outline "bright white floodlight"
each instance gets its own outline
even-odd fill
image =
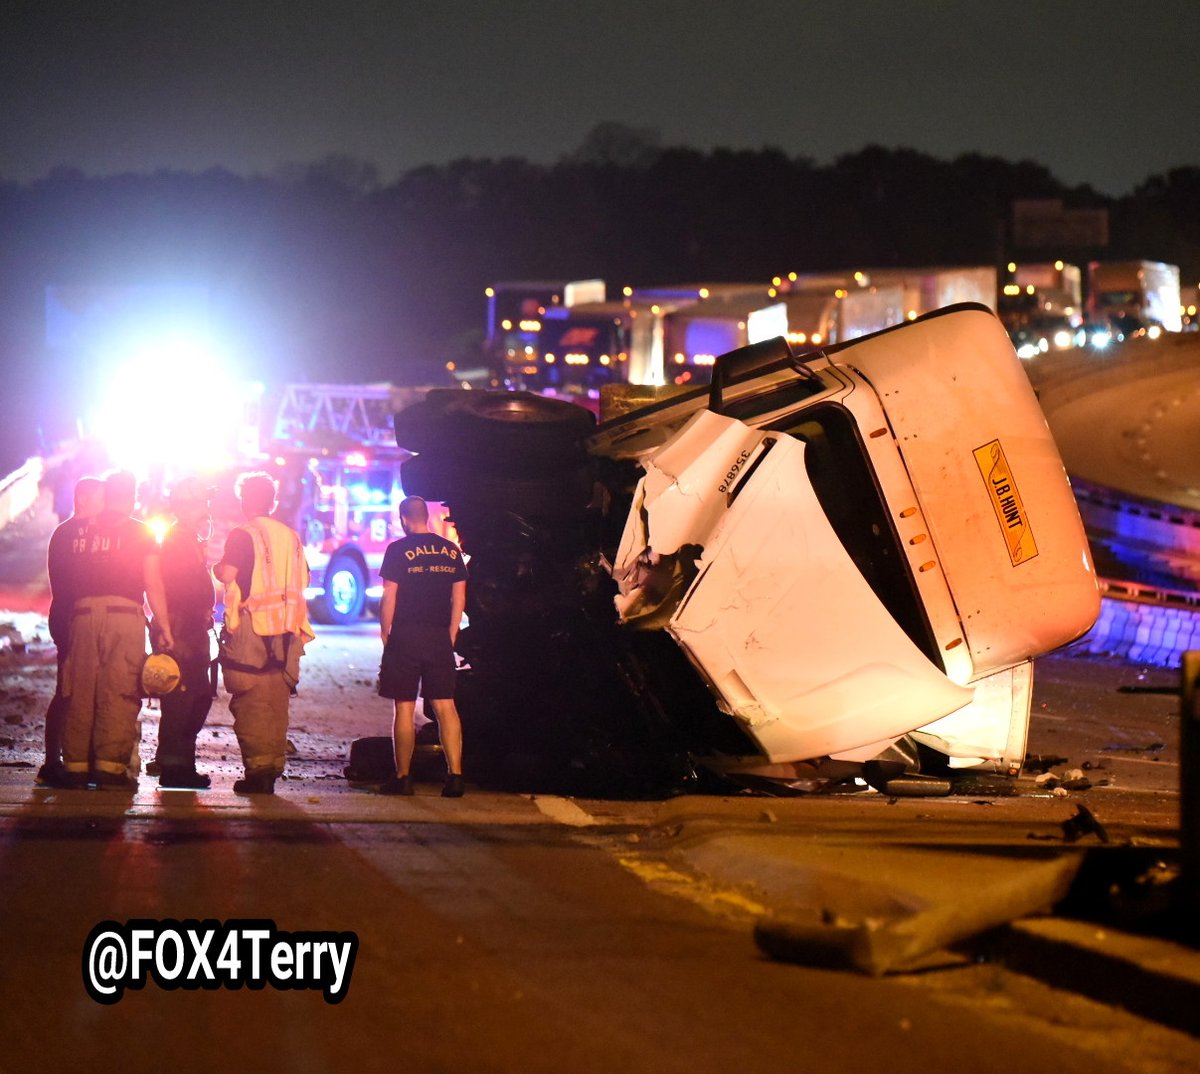
[[[224,465],[233,447],[237,425],[240,419],[239,394],[229,374],[205,346],[191,342],[173,342],[145,348],[112,370],[93,421],[95,432],[106,446],[113,462],[141,474],[160,468],[182,472]]]

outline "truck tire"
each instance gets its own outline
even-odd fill
[[[458,487],[472,472],[471,468],[449,462],[432,452],[408,459],[401,465],[401,482],[406,495],[415,495],[431,501],[446,501],[451,491]]]
[[[593,495],[594,475],[588,461],[562,460],[553,456],[550,460],[536,467],[529,463],[524,468],[500,467],[489,461],[470,466],[417,457],[406,462],[402,469],[402,482],[406,493],[447,503],[453,516],[462,510],[511,512],[524,517],[573,518],[583,513]]]
[[[590,411],[569,402],[547,398],[528,392],[470,392],[453,402],[446,410],[446,418],[453,421],[462,435],[461,443],[469,444],[484,458],[499,456],[512,462],[546,459],[549,453],[569,451],[595,430],[595,417]]]
[[[457,396],[464,393],[445,389],[433,389],[421,401],[409,406],[393,415],[393,428],[399,448],[418,453],[431,452],[445,444],[445,437],[448,430],[447,410],[458,401]]]
[[[356,622],[361,618],[365,607],[366,573],[359,561],[352,555],[338,554],[332,557],[325,573],[325,591],[317,603],[318,621],[333,624],[343,625]]]

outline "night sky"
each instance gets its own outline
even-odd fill
[[[197,171],[215,166],[250,175],[343,153],[376,164],[385,183],[411,167],[466,157],[518,156],[548,164],[578,146],[592,127],[607,120],[657,131],[662,145],[779,149],[823,164],[868,145],[907,146],[947,160],[965,152],[1043,163],[1062,181],[1121,196],[1148,176],[1200,162],[1200,77],[1194,0],[1025,0],[1018,2],[864,0],[842,3],[783,0],[718,4],[617,0],[594,5],[517,0],[504,3],[266,0],[67,2],[63,0],[9,0],[0,21],[0,178],[27,182],[62,164],[96,175],[164,168]]]

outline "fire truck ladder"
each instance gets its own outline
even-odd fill
[[[285,387],[276,415],[273,438],[277,442],[304,442],[319,438],[322,433],[332,433],[364,446],[394,446],[393,411],[393,388],[389,385],[290,384]]]

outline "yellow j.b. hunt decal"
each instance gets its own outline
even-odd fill
[[[1015,566],[1037,557],[1038,550],[1023,504],[999,440],[995,440],[974,450],[975,459],[989,491],[990,499],[1006,543],[1011,562]]]

